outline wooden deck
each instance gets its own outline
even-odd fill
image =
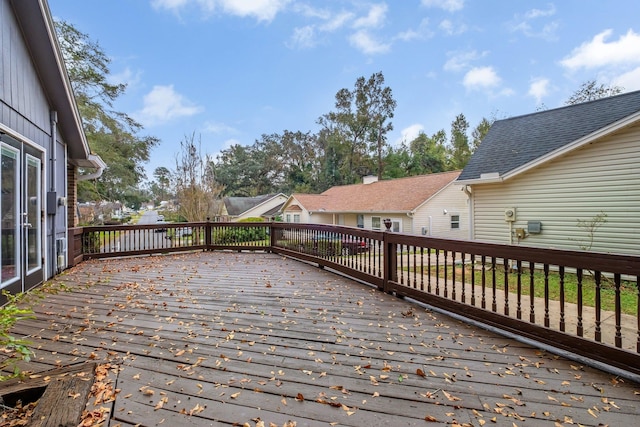
[[[36,306],[37,319],[20,322],[13,333],[31,336],[37,356],[26,368],[35,372],[88,361],[112,365],[108,379],[119,391],[110,408],[109,426],[156,426],[263,425],[330,426],[478,425],[519,426],[569,425],[600,426],[634,425],[640,415],[640,386],[428,310],[318,268],[270,253],[205,252],[85,262],[53,280],[69,286],[72,291],[49,295]]]

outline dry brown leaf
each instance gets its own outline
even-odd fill
[[[461,399],[455,396],[453,396],[449,393],[443,390],[444,391],[442,391],[446,398],[451,401],[460,401]]]

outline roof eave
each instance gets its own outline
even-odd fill
[[[90,153],[88,142],[84,133],[81,118],[77,107],[60,48],[56,36],[54,24],[49,9],[45,0],[40,0],[36,2],[19,0],[10,0],[17,20],[22,29],[22,33],[30,51],[39,76],[43,83],[44,89],[51,106],[58,112],[58,124],[69,150],[70,159],[81,160],[88,160]]]
[[[640,111],[639,111],[620,120],[593,132],[560,148],[538,158],[533,161],[507,172],[503,175],[503,179],[507,180],[566,154],[581,147],[630,125],[640,120]]]

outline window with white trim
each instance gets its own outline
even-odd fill
[[[375,230],[380,230],[381,228],[381,217],[373,217],[371,218],[372,222],[372,229]]]

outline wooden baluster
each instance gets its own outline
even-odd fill
[[[496,272],[497,274],[496,258],[492,257],[491,269],[492,271],[492,310],[493,312],[497,312],[497,285]]]
[[[421,270],[420,279],[420,290],[424,292],[424,247],[420,247],[420,272]]]
[[[516,315],[517,319],[522,320],[522,264],[521,260],[516,260],[517,276],[517,300]]]
[[[577,284],[577,328],[576,332],[579,337],[583,337],[584,332],[583,317],[583,270],[578,268],[576,272]]]
[[[444,249],[444,297],[448,299],[448,270],[447,265],[448,267],[448,251]]]
[[[550,327],[549,306],[549,265],[545,263],[544,268],[544,304],[545,308],[544,317],[544,324],[546,327]]]
[[[594,274],[595,288],[596,295],[595,296],[595,309],[596,313],[595,330],[595,340],[600,343],[602,338],[601,323],[601,272],[597,270]]]
[[[564,266],[559,266],[559,272],[560,302],[559,300],[560,308],[560,321],[559,328],[560,326],[560,331],[564,332],[565,330],[565,274]]]
[[[481,259],[481,267],[482,265],[481,274],[481,307],[486,310],[486,256],[482,254]]]
[[[621,310],[622,312],[621,303],[621,273],[614,273],[615,297],[615,345],[618,349],[622,347],[621,319]]]
[[[466,303],[466,285],[465,264],[465,253],[461,251],[461,282],[462,286],[461,291],[462,295],[461,296],[461,301],[462,303]]]
[[[476,304],[475,282],[475,254],[471,254],[471,258],[470,262],[471,266],[471,305],[475,306]]]
[[[504,314],[508,316],[509,314],[509,301],[510,297],[509,292],[509,271],[510,267],[509,264],[509,260],[505,258],[503,262],[504,266],[504,302]]]
[[[530,279],[529,283],[530,305],[530,322],[535,324],[535,281],[534,277],[535,273],[535,263],[530,261],[529,264],[529,271]]]
[[[440,280],[439,265],[439,249],[437,249],[435,250],[436,260],[436,287],[435,291],[436,295],[439,295],[440,293],[440,289],[439,284]]]

